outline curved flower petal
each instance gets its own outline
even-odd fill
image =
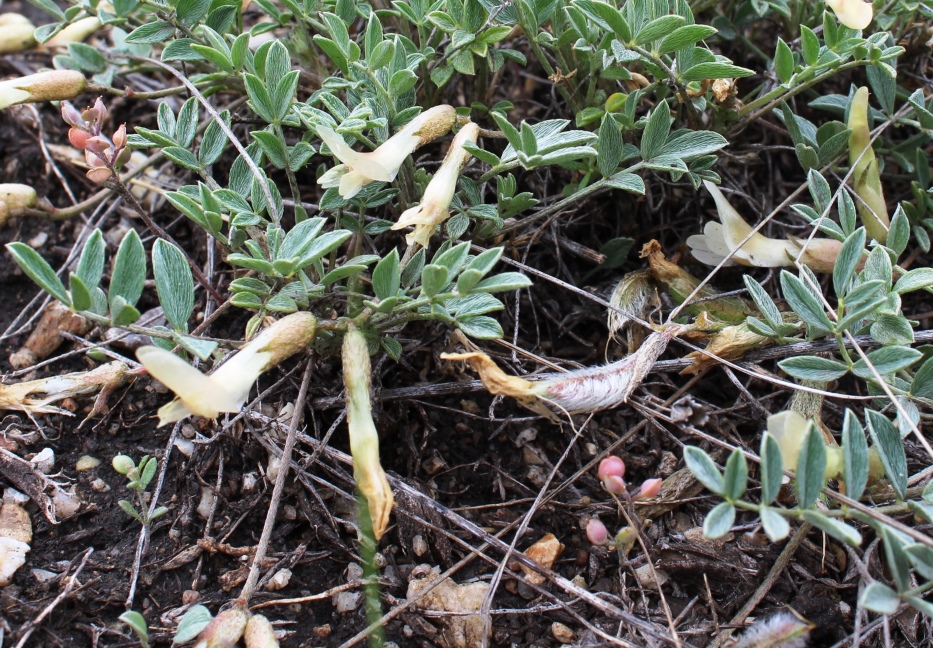
[[[458,180],[461,171],[472,156],[463,146],[467,143],[476,143],[480,129],[475,123],[468,123],[458,132],[444,161],[429,183],[419,204],[406,210],[391,229],[396,230],[411,226],[416,228],[405,237],[409,244],[417,243],[423,247],[427,247],[436,227],[449,219],[449,205],[455,193]]]
[[[860,0],[825,0],[826,5],[830,7],[836,15],[840,23],[849,28],[859,30],[865,29],[871,22],[873,18],[873,3]]]
[[[339,193],[345,199],[351,198],[367,184],[374,181],[389,182],[394,180],[403,162],[419,146],[444,134],[452,128],[456,120],[456,111],[450,105],[441,105],[428,110],[417,116],[375,150],[367,153],[354,151],[334,130],[324,126],[316,126],[317,133],[336,157],[343,163],[340,172],[336,167],[325,173],[317,182],[325,187],[339,186]]]
[[[238,402],[236,397],[221,383],[205,375],[171,352],[154,346],[144,346],[137,350],[137,357],[151,375],[178,395],[178,399],[159,410],[160,425],[177,421],[190,414],[194,414],[208,418],[215,418],[222,412],[238,412],[245,400]],[[253,376],[254,381],[258,373]]]

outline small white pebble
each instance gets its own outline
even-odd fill
[[[275,482],[277,478],[281,463],[281,459],[276,456],[270,455],[268,465],[267,464],[266,477],[271,484]]]
[[[426,554],[429,549],[428,545],[424,537],[419,534],[413,538],[412,544],[412,548],[416,556],[422,557]]]
[[[363,576],[363,568],[358,564],[354,563],[350,563],[346,570],[346,577],[348,582],[356,580],[360,580]]]
[[[282,589],[287,586],[292,576],[291,570],[284,568],[276,572],[265,585],[265,588],[270,591],[276,591]]]
[[[81,507],[82,502],[75,492],[73,486],[70,492],[60,488],[52,495],[52,501],[55,508],[56,517],[60,520],[67,519],[77,514]]]
[[[256,472],[248,472],[243,475],[242,480],[242,490],[243,494],[250,494],[256,492],[258,481],[258,476]]]
[[[193,453],[195,448],[195,444],[191,441],[183,438],[176,438],[174,442],[174,447],[183,455],[189,459]]]
[[[362,596],[361,592],[342,591],[336,594],[334,598],[334,605],[338,613],[343,614],[350,613],[357,609]]]
[[[13,488],[8,488],[4,490],[3,499],[3,503],[23,505],[30,500],[29,496]]]
[[[99,466],[101,462],[101,460],[95,457],[88,455],[84,455],[78,459],[75,465],[75,470],[78,472],[84,472],[92,470]]]
[[[40,569],[34,569],[30,571],[32,575],[39,583],[43,584],[48,583],[58,578],[60,574],[48,570]]]
[[[212,488],[204,486],[201,490],[201,498],[196,510],[198,514],[201,518],[206,520],[209,516],[214,504],[216,497]]]
[[[91,489],[99,493],[105,493],[111,490],[110,486],[101,478],[96,478],[90,482]]]
[[[50,474],[53,470],[55,466],[55,452],[50,448],[45,448],[31,458],[31,462],[36,468],[38,470],[44,474]]]

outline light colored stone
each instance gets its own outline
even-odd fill
[[[440,573],[438,569],[425,567],[416,568],[415,573],[421,575],[413,577],[409,584],[407,595],[409,601],[416,600],[415,605],[420,609],[444,612],[454,612],[459,616],[447,616],[436,620],[441,626],[441,631],[447,645],[453,648],[473,648],[482,644],[485,631],[483,619],[480,614],[471,614],[480,610],[484,598],[488,591],[488,583],[480,582],[457,584],[448,578],[441,582],[438,586],[421,596],[431,583],[439,577]]]
[[[555,639],[562,644],[569,644],[573,642],[575,638],[574,632],[566,625],[555,621],[551,626],[551,632]]]
[[[101,464],[101,460],[90,455],[84,455],[78,459],[75,465],[75,470],[78,472],[85,472],[96,468]]]

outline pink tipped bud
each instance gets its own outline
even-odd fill
[[[637,499],[649,499],[657,497],[661,491],[663,480],[659,478],[653,478],[644,481],[640,488]]]
[[[82,119],[81,112],[76,109],[70,102],[64,101],[61,105],[62,116],[64,121],[71,126],[76,127],[82,127],[86,125],[85,121]]]
[[[625,464],[621,458],[614,456],[610,456],[603,459],[600,463],[598,470],[598,477],[601,481],[605,481],[608,476],[615,476],[621,478],[625,476]]]
[[[102,122],[107,119],[108,111],[102,100],[102,97],[98,97],[95,102],[93,109],[97,111],[98,117],[98,122]]]
[[[609,540],[609,533],[606,527],[599,519],[594,518],[587,521],[586,534],[588,539],[593,545],[602,546],[608,544]]]
[[[123,148],[126,144],[127,138],[126,125],[122,124],[115,132],[113,136],[113,141],[114,145],[118,148]]]
[[[616,495],[620,495],[626,492],[626,484],[622,478],[614,475],[610,475],[603,479],[603,486],[608,492]]]
[[[110,179],[113,174],[109,168],[105,167],[90,168],[86,173],[86,177],[92,182],[96,184],[101,184]]]
[[[74,127],[69,130],[68,136],[69,142],[76,148],[80,150],[84,150],[87,142],[91,135],[87,132]]]
[[[89,152],[96,154],[100,154],[106,157],[105,153],[111,148],[111,144],[107,139],[102,136],[97,136],[95,137],[89,137],[85,142],[85,149]]]

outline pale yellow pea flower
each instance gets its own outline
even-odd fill
[[[178,421],[192,414],[208,418],[215,418],[221,413],[238,413],[246,401],[252,386],[262,373],[307,347],[317,333],[317,319],[309,313],[301,312],[286,316],[263,331],[212,374],[205,375],[171,352],[154,346],[144,346],[137,350],[137,357],[151,375],[175,393],[178,397],[158,410],[160,426]]]
[[[865,29],[871,22],[873,18],[873,3],[860,0],[825,0],[825,4],[831,8],[836,15],[840,23],[849,28],[859,30]]]
[[[794,265],[794,260],[800,255],[800,262],[817,272],[831,272],[841,247],[841,242],[830,239],[817,238],[806,241],[771,239],[757,232],[751,235],[748,241],[739,245],[754,230],[731,205],[716,185],[704,180],[704,185],[714,198],[721,223],[710,222],[705,225],[703,234],[690,236],[686,241],[693,255],[700,262],[714,267],[727,258],[723,266],[740,265],[755,267],[789,267]]]
[[[429,241],[437,226],[445,222],[449,217],[449,205],[456,191],[458,179],[461,171],[472,156],[464,147],[466,143],[475,144],[479,134],[479,127],[473,122],[464,125],[454,139],[442,165],[429,182],[420,203],[402,213],[398,221],[391,229],[396,230],[411,226],[415,229],[406,235],[406,241],[410,244],[416,243],[424,247],[428,247]]]
[[[366,184],[377,181],[392,182],[406,158],[420,146],[450,131],[456,120],[456,110],[450,105],[440,105],[423,112],[372,152],[365,153],[354,151],[337,132],[326,126],[317,126],[316,131],[335,157],[343,163],[330,169],[318,179],[318,184],[325,188],[337,187],[340,195],[345,199],[353,198]]]

